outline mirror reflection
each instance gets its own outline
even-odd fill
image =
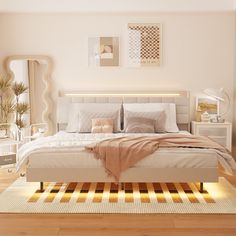
[[[41,99],[40,100],[41,94],[44,88],[43,79],[42,79],[48,65],[42,61],[34,60],[11,60],[9,65],[11,70],[14,75],[14,83],[20,84],[21,82],[28,89],[23,93],[19,97],[19,102],[22,103],[29,104],[30,108],[28,112],[24,114],[24,118],[25,126],[29,126],[30,124],[41,123],[43,122],[42,114],[44,109],[44,105]]]
[[[10,76],[12,84],[12,90],[16,106],[13,121],[21,130],[28,128],[32,139],[32,134],[37,133],[37,137],[41,133],[51,134],[52,127],[52,123],[50,117],[49,111],[51,101],[49,87],[50,89],[49,80],[51,69],[51,61],[49,57],[43,56],[11,56],[6,59],[5,62],[6,71]]]

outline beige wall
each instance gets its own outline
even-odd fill
[[[231,13],[172,13],[150,14],[47,14],[0,14],[0,63],[7,56],[14,54],[43,54],[51,56],[54,62],[53,78],[55,87],[54,96],[57,90],[110,91],[152,91],[164,89],[169,90],[175,89],[184,90],[189,90],[191,94],[192,112],[194,108],[194,96],[202,92],[204,88],[212,87],[216,88],[224,87],[232,98],[233,92],[235,28],[236,28],[235,15],[232,11]],[[163,27],[163,58],[161,67],[149,68],[129,68],[125,66],[126,40],[126,27],[128,22],[161,22]],[[87,40],[88,36],[119,36],[121,49],[121,66],[110,68],[88,68],[87,63]],[[232,121],[232,108],[227,118]]]
[[[233,49],[234,53],[234,84],[233,89],[234,87],[233,105],[233,153],[235,158],[236,156],[236,29],[235,32],[235,38],[234,51]],[[236,12],[235,14],[235,26],[236,24]]]

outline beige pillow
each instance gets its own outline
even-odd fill
[[[113,119],[107,118],[95,118],[97,119],[92,119],[92,126],[91,133],[113,133]]]
[[[155,120],[155,132],[165,132],[165,130],[166,116],[165,111],[161,111],[147,112],[138,112],[126,110],[124,112],[124,128],[126,131],[127,125],[127,120],[132,117],[139,118],[137,117],[144,118]]]
[[[172,103],[127,103],[123,104],[124,111],[141,112],[141,113],[146,112],[164,111],[165,115],[165,124],[163,132],[179,132],[179,130],[177,126],[176,117],[176,104]],[[162,131],[157,131],[156,129],[156,132],[160,132]],[[146,118],[150,118],[152,117],[148,117]]]
[[[128,133],[155,133],[155,125],[156,121],[153,119],[146,118],[140,117],[129,117],[131,118],[127,118],[126,123],[127,121],[125,132]]]
[[[92,128],[92,119],[104,118],[108,118],[113,120],[114,132],[118,132],[120,131],[119,126],[120,128],[120,118],[119,120],[120,112],[118,111],[111,111],[107,110],[91,111],[81,110],[79,113],[79,132],[83,133],[88,132],[86,133],[91,132]]]

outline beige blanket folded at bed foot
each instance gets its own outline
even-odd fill
[[[109,174],[115,177],[116,181],[119,181],[119,179],[121,172],[135,165],[139,161],[156,151],[160,147],[175,147],[198,148],[203,148],[214,149],[223,154],[229,155],[226,149],[220,145],[206,137],[190,135],[182,134],[167,134],[160,136],[129,136],[117,138],[112,138],[88,145],[85,148],[95,153],[95,156],[99,159],[101,159],[105,168]]]

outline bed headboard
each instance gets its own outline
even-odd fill
[[[160,92],[150,93],[92,93],[70,92],[60,92],[57,103],[57,126],[58,130],[62,130],[66,128],[68,118],[69,108],[71,103],[131,103],[176,103],[176,110],[177,124],[180,130],[185,130],[190,131],[190,120],[189,97],[189,91],[178,91],[164,92]]]

